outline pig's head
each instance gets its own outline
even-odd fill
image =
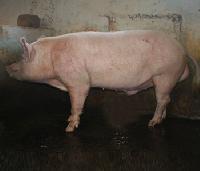
[[[6,69],[10,76],[16,79],[21,80],[33,81],[38,82],[42,82],[52,76],[53,71],[52,70],[50,55],[48,49],[43,42],[39,41],[30,44],[26,42],[26,40],[23,36],[20,40],[20,43],[22,47],[23,51],[22,58],[17,62],[7,66]]]

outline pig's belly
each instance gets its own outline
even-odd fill
[[[108,72],[96,73],[91,74],[90,79],[91,77],[91,86],[94,87],[99,87],[103,88],[119,90],[128,91],[136,90],[137,91],[151,87],[153,85],[152,82],[152,76],[151,74],[147,72],[145,73],[140,73],[136,72],[134,73],[129,71],[117,72],[113,72],[112,71]]]

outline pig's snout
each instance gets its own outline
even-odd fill
[[[11,77],[16,73],[19,71],[19,66],[15,64],[11,64],[11,65],[6,66],[6,70],[8,73],[10,77],[11,75]]]

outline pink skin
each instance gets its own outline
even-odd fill
[[[69,124],[66,129],[67,132],[71,132],[79,126],[81,112],[90,87],[99,87],[124,91],[130,96],[138,92],[151,87],[155,87],[157,106],[153,118],[149,121],[149,126],[153,126],[162,122],[166,115],[166,107],[170,100],[170,94],[176,83],[187,78],[189,74],[188,66],[186,60],[186,55],[183,49],[178,42],[167,35],[160,32],[139,30],[137,31],[124,31],[107,33],[93,32],[84,32],[68,34],[50,38],[43,38],[29,45],[23,37],[20,42],[24,50],[24,56],[23,60],[7,67],[8,72],[11,76],[21,80],[26,80],[46,83],[69,93],[72,105],[71,114],[68,119]]]

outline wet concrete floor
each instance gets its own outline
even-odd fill
[[[152,113],[141,117],[136,121],[123,126],[114,126],[108,122],[101,108],[91,108],[86,105],[84,112],[81,118],[81,126],[73,133],[67,134],[63,131],[66,126],[65,120],[70,110],[69,96],[65,93],[50,87],[43,85],[11,81],[12,84],[1,86],[0,92],[0,170],[5,171],[27,171],[31,170],[58,171],[85,171],[89,170],[94,171],[109,171],[114,170],[118,171],[141,170],[160,170],[164,171],[187,170],[196,170],[200,169],[200,121],[194,121],[185,119],[169,118],[160,126],[150,130],[147,126],[148,121],[151,117]]]

